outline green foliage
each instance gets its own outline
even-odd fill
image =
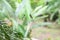
[[[1,37],[1,40],[10,40],[11,39],[11,40],[18,40],[20,39],[23,40],[23,38],[29,38],[30,35],[31,26],[34,26],[34,27],[32,27],[33,29],[35,26],[32,24],[35,20],[43,19],[44,20],[44,18],[48,17],[49,16],[50,17],[50,20],[52,20],[55,14],[58,11],[59,14],[59,8],[60,8],[60,1],[58,0],[45,1],[45,0],[2,0],[0,1],[0,20],[4,21],[5,18],[7,18],[8,20],[7,20],[8,21],[8,20],[12,20],[10,22],[12,22],[12,26],[11,27],[6,26],[7,24],[5,25],[5,24],[3,24],[4,26],[2,26],[2,24],[0,25],[1,27],[0,29],[1,29],[1,34],[3,32],[4,34],[2,34],[6,39],[4,39]],[[43,22],[43,23],[40,22],[39,24],[37,23],[36,26],[41,26],[41,25],[49,25],[50,24],[50,22]],[[60,20],[60,15],[58,15],[58,21],[60,23],[59,19]],[[8,27],[8,28],[6,28],[7,29],[7,31],[5,29],[4,27]],[[49,14],[51,14],[51,16],[49,16]],[[48,15],[45,15],[47,13]],[[39,16],[39,15],[42,15],[42,16]],[[48,4],[46,4],[48,2]],[[7,34],[6,32],[8,32]],[[31,16],[33,16],[31,17]],[[2,27],[3,27],[3,28]],[[11,33],[11,34],[10,34]],[[29,35],[29,36],[28,35]]]

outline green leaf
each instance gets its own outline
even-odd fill
[[[37,23],[31,26],[33,27],[31,28],[42,27],[46,25],[52,25],[52,23],[50,22],[40,22],[42,23]]]
[[[3,0],[3,4],[4,6],[7,10],[8,11],[12,14],[13,14],[13,10],[10,4],[5,0]]]
[[[16,9],[15,14],[17,18],[19,14],[22,15],[22,13],[20,13],[24,6],[24,0],[23,0]]]
[[[21,25],[20,27],[17,21],[12,19],[13,23],[13,31],[17,32],[18,33],[22,33],[22,35],[24,35],[24,31],[25,33],[24,28],[23,30]]]
[[[45,6],[41,8],[36,12],[32,15],[34,19],[39,15],[40,15],[46,12],[48,6]]]

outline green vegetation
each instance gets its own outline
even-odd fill
[[[60,0],[0,0],[0,40],[27,40],[24,38],[27,38],[31,39],[30,33],[31,35],[31,30],[36,27],[41,26],[39,27],[44,26],[45,27],[46,26],[47,27],[48,25],[48,28],[52,28],[54,26],[51,24],[55,23],[57,25],[56,29],[57,27],[60,28]],[[48,39],[50,40],[50,38]]]

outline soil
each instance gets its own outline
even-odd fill
[[[60,29],[51,29],[44,27],[39,27],[37,28],[33,28],[32,31],[31,36],[34,38],[36,38],[40,40],[60,40]]]

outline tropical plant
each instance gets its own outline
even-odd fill
[[[49,13],[53,13],[51,14],[52,16],[50,16],[52,20],[53,17],[55,13],[54,12],[57,11],[59,7],[57,8],[57,6],[56,7],[55,6],[53,6],[53,2],[55,4],[56,1],[49,1],[49,4],[46,5],[46,4],[44,4],[46,2],[42,1],[42,3],[40,3],[41,1],[39,0],[37,1],[37,4],[38,6],[36,7],[31,6],[31,4],[30,4],[30,0],[19,0],[17,1],[17,0],[2,0],[0,1],[0,20],[3,20],[0,22],[0,26],[1,27],[0,30],[1,30],[1,33],[0,33],[1,35],[0,35],[0,38],[1,40],[27,40],[25,38],[29,38],[30,39],[30,33],[32,32],[30,30],[36,26],[41,26],[41,25],[49,25],[50,24],[50,22],[43,22],[42,23],[40,22],[40,23],[37,23],[33,25],[33,24],[36,20],[43,19],[49,16],[48,15],[45,15],[45,13],[48,13],[49,14]],[[58,4],[60,3],[58,1],[60,0],[57,1],[58,2]],[[43,15],[43,16],[39,16],[39,15]],[[50,4],[52,2],[52,4]],[[38,1],[40,1],[38,2]],[[39,5],[41,5],[39,6]],[[52,11],[52,10],[54,10]],[[32,2],[31,2],[32,3]],[[32,7],[33,7],[33,8]],[[54,7],[54,8],[53,7]],[[52,8],[53,8],[53,9]],[[56,8],[56,9],[55,9]],[[59,17],[60,17],[60,16]],[[3,35],[3,36],[2,36]]]

